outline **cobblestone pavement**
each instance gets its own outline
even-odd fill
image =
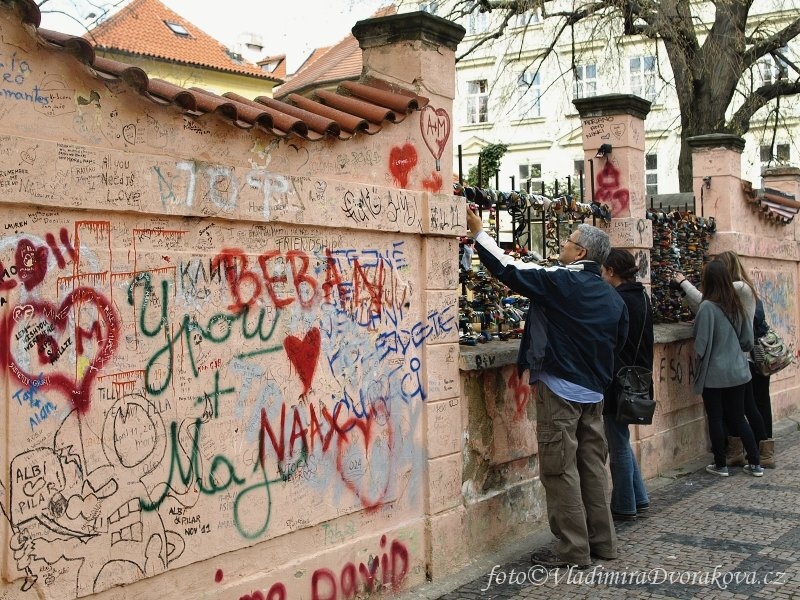
[[[565,598],[576,599],[619,598],[676,599],[800,599],[800,433],[794,432],[776,440],[777,469],[768,469],[760,479],[734,468],[726,479],[699,470],[651,493],[650,517],[617,525],[620,553],[618,560],[596,562],[587,570],[547,570],[530,565],[530,551],[511,563],[496,566],[493,571],[443,596],[439,600]]]

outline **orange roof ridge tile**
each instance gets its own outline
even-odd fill
[[[46,47],[55,52],[61,52],[85,64],[97,78],[102,80],[117,79],[123,80],[144,97],[160,105],[172,104],[182,109],[186,114],[197,117],[210,113],[241,129],[261,128],[279,137],[298,136],[307,140],[335,139],[347,140],[357,133],[375,134],[381,131],[386,123],[399,122],[409,114],[428,105],[428,99],[393,83],[375,78],[362,78],[357,82],[343,82],[335,92],[322,89],[315,90],[318,100],[291,93],[287,101],[260,96],[254,102],[229,91],[221,96],[199,88],[184,88],[158,78],[151,77],[141,67],[97,56],[96,49],[89,39],[40,28],[40,12],[33,0],[15,0],[13,4],[24,22],[33,26]],[[134,0],[141,5],[155,0]],[[3,0],[4,7],[9,4],[7,0]]]

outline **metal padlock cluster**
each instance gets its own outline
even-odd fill
[[[717,228],[713,218],[699,217],[688,211],[678,211],[666,212],[659,210],[647,210],[646,217],[652,222],[653,236],[653,245],[651,253],[651,268],[652,300],[655,323],[666,323],[685,322],[693,320],[694,316],[685,303],[681,301],[681,294],[668,286],[675,272],[680,270],[695,287],[699,285],[703,266],[708,259],[708,250],[710,238]]]

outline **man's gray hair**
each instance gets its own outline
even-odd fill
[[[579,235],[578,243],[586,249],[586,259],[596,262],[602,266],[610,253],[611,246],[609,236],[602,230],[594,226],[586,224],[580,224],[577,228]]]

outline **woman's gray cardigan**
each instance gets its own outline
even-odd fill
[[[699,359],[697,375],[694,384],[694,393],[701,394],[704,388],[725,388],[744,384],[750,380],[751,376],[745,353],[753,349],[753,333],[752,322],[747,322],[741,315],[732,323],[719,306],[710,301],[705,300],[700,303],[694,322],[695,351]]]

